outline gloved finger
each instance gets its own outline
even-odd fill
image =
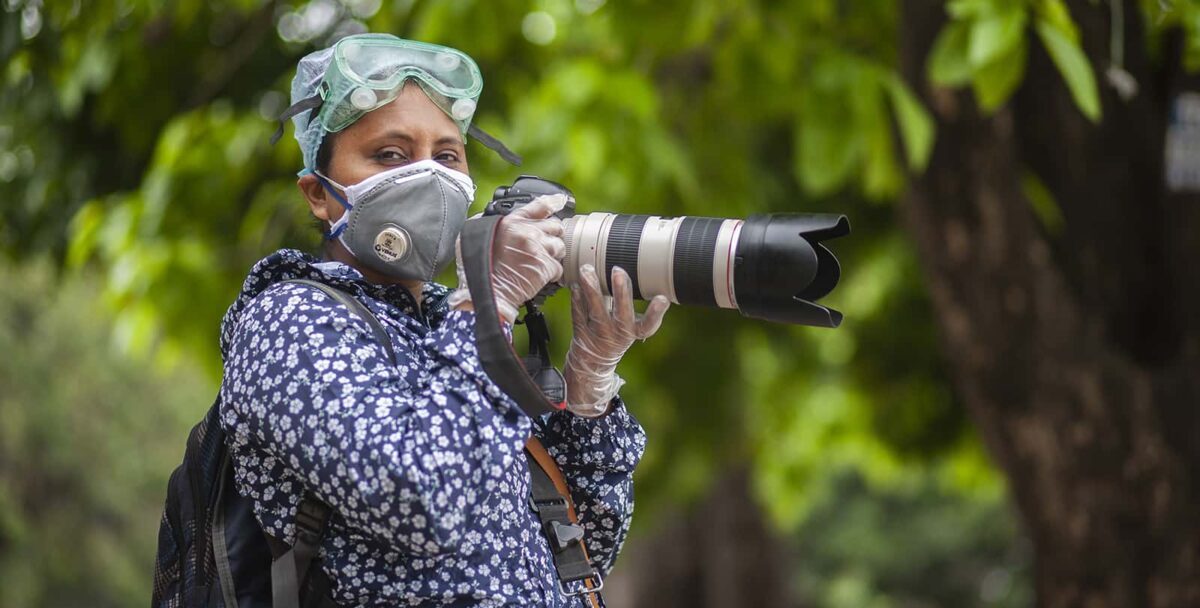
[[[584,289],[581,284],[570,290],[571,297],[572,315],[573,324],[586,323],[589,313],[587,300],[583,293]]]
[[[587,264],[582,267],[580,273],[580,284],[588,305],[588,311],[590,318],[600,319],[604,319],[607,308],[604,303],[602,292],[597,273],[594,266]]]
[[[534,279],[532,275],[547,276],[555,267],[559,276],[561,275],[561,263],[547,249],[546,244],[539,240],[531,240],[518,246],[505,245],[504,250],[507,254],[502,259],[498,259],[495,263],[496,274],[507,271],[530,280]]]
[[[511,218],[517,218],[537,220],[548,218],[563,208],[566,202],[566,197],[562,194],[556,194],[554,195],[545,195],[534,198],[531,202],[515,210],[506,217]]]
[[[665,296],[659,295],[653,298],[647,308],[646,311],[636,323],[636,337],[642,341],[654,334],[660,327],[664,316],[670,305],[670,302]]]
[[[545,194],[537,196],[533,200],[534,202],[541,201],[551,205],[556,213],[562,210],[568,204],[568,196],[562,193],[558,193],[554,194]]]
[[[619,267],[614,267],[611,279],[613,298],[612,306],[616,317],[621,326],[628,331],[633,331],[635,322],[635,315],[633,303],[631,279],[627,272]]]
[[[545,219],[539,220],[533,223],[533,226],[545,234],[551,236],[562,237],[564,233],[562,222],[559,218],[553,217]]]
[[[557,260],[562,260],[565,254],[565,243],[561,238],[551,237],[544,237],[542,240],[542,244],[548,255]]]
[[[561,266],[561,261],[565,253],[565,245],[561,239],[550,237],[542,237],[537,240],[534,249],[530,252],[534,257],[544,261],[553,261],[557,263]]]
[[[560,281],[563,273],[563,265],[556,259],[550,259],[543,264],[544,278],[543,285],[554,282]]]

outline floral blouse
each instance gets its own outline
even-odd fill
[[[345,606],[584,606],[582,598],[561,595],[548,544],[529,505],[530,480],[522,449],[531,432],[541,440],[562,469],[576,504],[591,559],[603,575],[608,573],[627,533],[633,506],[631,475],[646,445],[643,429],[617,398],[609,416],[588,420],[563,411],[533,421],[484,374],[474,344],[474,313],[446,308],[447,287],[427,283],[420,307],[402,286],[371,284],[350,266],[285,249],[257,262],[223,321],[221,340],[225,371],[220,393],[222,426],[228,435],[237,490],[253,500],[255,514],[266,532],[292,543],[292,521],[303,492],[310,491],[334,509],[321,549],[322,565],[333,586],[334,599]],[[282,282],[295,277],[316,280],[352,293],[378,317],[391,339],[399,364],[394,366],[366,322],[313,287]]]

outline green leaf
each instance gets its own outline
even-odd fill
[[[836,122],[820,120],[807,120],[798,125],[795,134],[797,148],[795,172],[804,188],[813,194],[820,195],[831,193],[844,184],[859,161],[862,153],[860,138],[855,136],[856,125],[846,125],[840,128]]]
[[[1048,22],[1065,34],[1073,41],[1077,41],[1079,36],[1078,29],[1071,17],[1068,9],[1062,0],[1043,0],[1036,4],[1038,20],[1042,22]]]
[[[861,179],[864,194],[871,199],[881,200],[896,193],[903,184],[904,175],[896,158],[894,137],[885,97],[884,79],[874,78],[870,86],[860,86],[852,104],[855,116],[855,127],[863,136],[864,149]]]
[[[902,79],[893,74],[884,81],[896,118],[905,150],[909,168],[916,171],[922,171],[926,166],[933,146],[935,135],[935,127],[932,117]]]
[[[1006,102],[1023,79],[1027,56],[1027,46],[1023,41],[1011,52],[976,71],[972,80],[973,91],[980,106],[987,113],[993,112]]]
[[[1048,21],[1039,19],[1036,25],[1038,34],[1056,66],[1063,76],[1076,104],[1084,115],[1093,122],[1098,122],[1101,117],[1101,110],[1098,88],[1091,65],[1078,42],[1074,41]]]
[[[890,126],[887,120],[886,109],[880,100],[877,120],[864,121],[860,128],[865,134],[865,152],[862,178],[863,192],[868,198],[880,201],[896,194],[903,185],[904,176],[895,157],[894,142]]]
[[[975,67],[981,67],[1012,51],[1022,39],[1028,15],[1023,6],[1015,6],[1000,12],[974,21],[971,27],[968,54],[969,63]]]
[[[603,169],[605,158],[607,154],[608,140],[600,129],[592,124],[584,123],[570,131],[567,139],[566,151],[575,177],[582,181],[595,180]]]
[[[927,72],[931,81],[940,86],[954,87],[963,85],[969,82],[973,71],[968,56],[971,28],[967,22],[952,22],[945,26],[939,34],[933,46],[927,61]]]
[[[946,11],[953,19],[960,19],[978,17],[993,14],[995,11],[995,4],[994,0],[953,0],[947,3]]]
[[[1061,233],[1064,223],[1064,219],[1059,205],[1048,187],[1032,171],[1025,171],[1022,175],[1020,180],[1021,190],[1033,211],[1044,228],[1052,235],[1057,235]]]
[[[794,171],[799,181],[808,192],[817,195],[829,194],[846,184],[854,170],[860,167],[866,150],[864,144],[866,107],[878,104],[879,80],[862,62],[850,56],[836,53],[822,57],[813,67],[808,87],[804,90],[800,106],[803,110],[796,125],[794,139],[796,148]]]

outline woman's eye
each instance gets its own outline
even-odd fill
[[[388,162],[392,163],[399,162],[403,162],[407,160],[407,158],[402,151],[395,149],[386,149],[378,152],[375,156],[376,160],[383,162]]]
[[[457,154],[452,152],[446,152],[438,154],[434,159],[444,164],[455,164],[459,162],[459,158]]]

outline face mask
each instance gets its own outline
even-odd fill
[[[365,266],[390,277],[400,279],[430,281],[454,259],[454,246],[475,193],[475,185],[469,176],[445,167],[434,160],[424,160],[376,174],[354,185],[343,186],[319,173],[325,187],[348,211],[330,227],[329,239],[336,238]],[[343,189],[344,198],[329,185]]]

